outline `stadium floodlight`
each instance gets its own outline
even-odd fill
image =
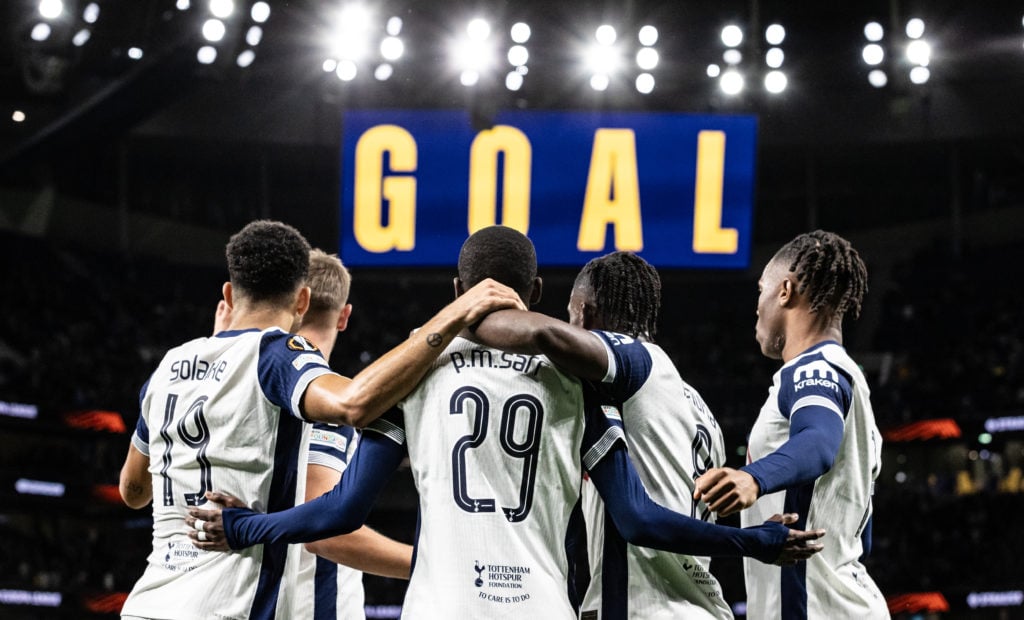
[[[98,19],[100,12],[100,8],[98,4],[94,2],[90,2],[83,10],[83,20],[89,24],[94,24]]]
[[[224,37],[226,32],[226,28],[224,23],[218,19],[209,19],[202,25],[202,32],[203,36],[207,41],[214,42],[220,42]]]
[[[356,3],[352,3],[344,5],[338,15],[338,30],[343,34],[352,34],[357,33],[361,35],[370,29],[372,20],[370,12],[366,6]]]
[[[38,7],[39,14],[46,19],[55,19],[61,16],[64,10],[64,6],[62,0],[40,0]]]
[[[720,88],[726,95],[733,96],[737,95],[743,91],[745,84],[744,76],[737,70],[731,69],[721,73],[720,84]]]
[[[767,66],[774,69],[780,68],[784,64],[785,55],[782,49],[778,47],[773,47],[766,52],[765,61]]]
[[[637,91],[643,94],[648,94],[653,91],[655,84],[655,79],[653,75],[649,73],[642,73],[636,77],[635,86]]]
[[[234,11],[234,4],[233,0],[210,0],[209,5],[209,10],[212,15],[220,19],[225,19],[231,16]]]
[[[389,79],[393,74],[393,68],[391,64],[387,63],[381,63],[375,68],[374,75],[375,79],[379,81],[385,81]]]
[[[645,25],[639,30],[638,37],[639,41],[642,45],[650,47],[656,44],[658,39],[658,31],[656,27],[649,25]]]
[[[707,65],[706,73],[709,78],[717,78],[721,73],[721,67],[717,64],[712,64]]]
[[[322,64],[322,68],[325,73],[332,73],[336,70],[337,66],[337,61],[332,58],[326,58]]]
[[[869,72],[868,79],[870,84],[876,88],[880,88],[885,87],[888,81],[887,74],[883,71],[879,69],[875,69]]]
[[[605,46],[610,46],[614,44],[617,38],[617,34],[615,28],[608,24],[603,24],[596,29],[595,33],[595,37],[598,43]]]
[[[515,45],[509,48],[507,56],[509,63],[514,66],[519,66],[524,65],[528,62],[529,54],[527,48],[521,45]]]
[[[476,70],[466,69],[460,75],[460,81],[463,86],[470,87],[476,85],[479,81],[480,75]]]
[[[127,52],[128,57],[134,60],[139,60],[143,58],[144,53],[142,49],[138,47],[130,47]]]
[[[380,49],[381,56],[385,59],[391,61],[395,61],[402,57],[404,53],[404,44],[402,40],[394,36],[385,37],[381,42]]]
[[[870,42],[880,42],[884,36],[884,29],[880,23],[873,21],[865,25],[864,30],[864,37]]]
[[[931,49],[929,44],[922,39],[917,39],[912,41],[907,45],[906,52],[907,59],[913,64],[921,66],[926,66],[930,63]]]
[[[638,50],[636,57],[636,61],[639,68],[646,71],[652,70],[659,64],[659,53],[653,48],[649,47],[645,47]]]
[[[401,32],[403,25],[403,20],[397,16],[393,16],[386,22],[386,33],[390,36],[397,37]]]
[[[251,46],[254,47],[258,46],[262,39],[263,31],[261,27],[253,24],[248,30],[245,37],[246,42]]]
[[[354,32],[336,39],[332,49],[334,56],[340,59],[361,60],[366,57],[369,43],[367,39],[365,31]]]
[[[251,49],[245,49],[237,56],[236,61],[237,66],[241,68],[246,68],[250,66],[254,61],[255,57],[255,51]]]
[[[477,73],[492,66],[493,60],[491,47],[485,42],[467,38],[454,42],[450,52],[454,66],[463,70],[471,70]]]
[[[602,45],[593,45],[587,51],[585,58],[586,65],[592,74],[602,74],[606,76],[612,73],[618,69],[620,64],[619,52],[615,47]]]
[[[18,123],[24,122],[26,120],[26,116],[24,112],[20,110],[14,110],[12,114],[12,121]]]
[[[490,24],[485,20],[481,18],[473,18],[467,25],[467,32],[472,40],[477,41],[481,41],[485,40],[489,37],[491,30]]]
[[[724,27],[721,32],[721,40],[726,46],[732,48],[737,47],[742,43],[744,35],[742,30],[738,25],[731,24]]]
[[[74,35],[72,39],[72,44],[77,47],[82,47],[88,42],[91,37],[91,31],[87,28],[83,28]]]
[[[768,44],[774,46],[781,45],[785,38],[786,34],[785,28],[781,25],[776,23],[768,26],[765,33],[765,39]]]
[[[523,65],[515,67],[515,71],[520,74],[524,76],[527,75],[528,71],[528,67],[526,65]]]
[[[930,72],[928,68],[923,66],[916,66],[910,72],[910,78],[913,83],[920,85],[926,83],[930,77]]]
[[[529,25],[523,22],[517,22],[510,28],[510,34],[512,41],[518,44],[524,44],[530,39],[531,33],[531,29]]]
[[[788,80],[785,74],[781,71],[777,70],[769,71],[765,76],[764,81],[765,88],[769,93],[776,94],[782,93],[786,88],[788,84]]]
[[[610,83],[610,78],[604,74],[596,74],[591,76],[590,83],[591,88],[596,91],[606,91]]]
[[[516,91],[520,90],[524,82],[524,76],[518,72],[513,70],[506,75],[505,84],[506,88],[511,91]]]
[[[871,66],[879,65],[884,59],[884,49],[876,43],[870,43],[865,46],[862,51],[862,57],[865,63]]]
[[[42,22],[35,25],[31,31],[30,36],[32,40],[39,42],[45,41],[50,37],[52,30],[49,24]]]
[[[723,53],[723,59],[726,64],[731,65],[737,65],[742,62],[742,54],[739,50],[734,48],[730,48]]]
[[[189,0],[176,0],[176,8],[181,11],[185,11],[189,9],[191,5]]]
[[[209,65],[216,61],[218,53],[216,48],[212,46],[207,45],[199,48],[197,52],[197,60],[202,64]]]
[[[918,39],[923,36],[925,29],[925,24],[923,20],[919,18],[913,18],[908,21],[905,29],[907,37],[911,39]]]
[[[254,3],[251,9],[250,14],[253,21],[257,23],[262,23],[266,22],[270,15],[271,9],[267,2],[259,1]]]
[[[339,61],[335,72],[339,79],[343,81],[352,81],[356,76],[358,71],[355,62],[350,59],[344,59]]]

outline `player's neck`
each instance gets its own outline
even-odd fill
[[[814,315],[809,315],[807,320],[787,331],[787,335],[782,354],[783,364],[811,348],[823,342],[832,341],[842,344],[843,340],[841,326],[834,322],[824,325],[814,322]]]
[[[261,329],[260,330],[276,327],[289,332],[293,331],[297,323],[295,315],[287,310],[264,308],[236,311],[232,314],[232,320],[227,329],[232,330]]]

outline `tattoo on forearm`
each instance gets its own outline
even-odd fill
[[[432,333],[427,335],[426,340],[427,344],[432,347],[437,347],[441,345],[443,341],[442,336],[438,333]]]
[[[126,489],[129,495],[140,495],[143,493],[144,489],[142,485],[138,483],[134,482],[128,482],[126,485]]]

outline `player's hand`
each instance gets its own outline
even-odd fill
[[[804,561],[824,548],[822,544],[813,542],[825,536],[826,531],[822,529],[807,531],[791,529],[782,551],[773,564],[780,565],[792,565],[799,561]],[[789,513],[782,515],[774,515],[767,520],[788,526],[797,522],[799,516],[795,513]]]
[[[194,545],[200,549],[212,551],[230,551],[223,526],[222,509],[218,507],[209,509],[189,508],[189,516],[184,520],[190,528],[187,533]],[[229,494],[221,492],[207,492],[205,496],[207,500],[223,507],[234,508],[248,508],[243,501]]]
[[[483,280],[459,296],[452,304],[453,309],[459,312],[465,325],[473,325],[478,322],[489,313],[497,310],[511,308],[515,309],[526,310],[526,306],[518,294],[510,288],[492,279],[488,278]]]
[[[740,470],[724,467],[711,469],[696,479],[693,499],[705,502],[710,510],[721,516],[727,516],[753,505],[759,496],[759,486],[753,477],[747,473]]]

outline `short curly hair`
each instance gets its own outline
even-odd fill
[[[310,259],[310,246],[304,237],[294,228],[281,222],[268,220],[258,220],[250,223],[231,237],[226,247],[226,256],[230,281],[235,289],[254,302],[287,303],[290,297],[306,281]]]
[[[537,261],[534,245],[525,235],[510,227],[496,225],[483,228],[472,234],[464,243],[461,249],[458,261],[458,273],[464,287],[468,289],[486,278],[491,278],[511,288],[524,297],[528,294],[537,274]]]

